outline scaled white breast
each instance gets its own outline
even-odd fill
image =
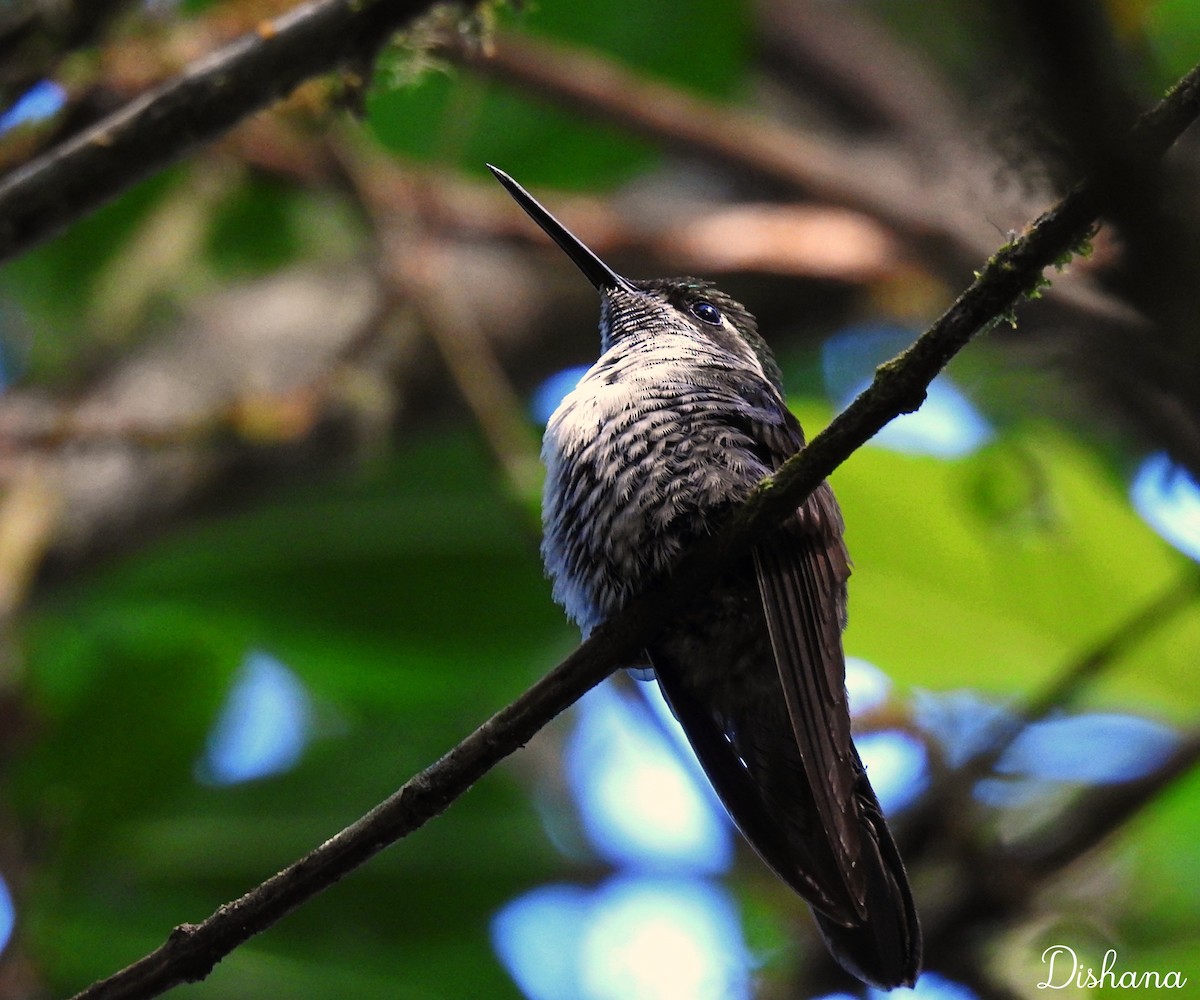
[[[548,475],[543,501],[543,553],[555,596],[587,634],[593,626],[619,608],[647,577],[661,574],[678,554],[681,535],[694,531],[719,504],[734,498],[740,482],[747,492],[766,472],[753,454],[753,442],[727,419],[741,403],[729,375],[734,369],[762,375],[757,361],[734,356],[699,338],[660,331],[632,343],[629,338],[604,354],[564,400],[549,422],[542,449]],[[675,522],[683,511],[690,511],[690,520]]]
[[[647,400],[670,398],[700,388],[716,388],[721,385],[719,372],[728,370],[733,359],[714,345],[708,345],[693,336],[660,332],[632,344],[627,341],[606,351],[588,371],[574,390],[565,397],[548,424],[545,443],[549,449],[569,454],[577,451],[598,435],[603,427],[611,433],[634,419],[639,408],[644,411]],[[757,375],[766,379],[757,360],[751,353],[749,359]]]

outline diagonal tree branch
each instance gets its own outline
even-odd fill
[[[203,978],[226,954],[444,810],[490,768],[530,740],[542,726],[647,644],[666,621],[713,582],[725,564],[791,513],[815,487],[893,417],[918,408],[932,379],[975,334],[1011,312],[1020,299],[1038,288],[1044,268],[1067,255],[1089,236],[1102,203],[1086,183],[995,255],[950,309],[902,355],[880,367],[871,386],[800,452],[763,483],[718,532],[686,553],[665,582],[635,599],[534,686],[370,812],[295,863],[198,924],[178,926],[161,947],[125,969],[81,992],[75,1000],[153,997],[178,984]],[[1150,159],[1160,156],[1200,112],[1200,65],[1179,82],[1164,101],[1140,120],[1130,141],[1137,155]]]
[[[434,6],[435,0],[310,0],[193,65],[176,78],[144,94],[67,141],[22,166],[0,182],[0,260],[8,259],[47,239],[129,187],[185,156],[188,152],[226,132],[244,118],[286,96],[306,79],[356,61],[367,63],[395,32]]]
[[[1026,866],[1033,877],[1045,881],[1094,848],[1176,783],[1187,777],[1200,763],[1200,728],[1194,726],[1184,732],[1183,738],[1169,758],[1151,774],[1127,783],[1094,787],[1087,792],[1074,807],[1068,821],[1011,845],[1006,853],[1013,863]]]
[[[1178,613],[1192,606],[1200,595],[1200,575],[1194,566],[1189,566],[1186,572],[1144,606],[1140,608],[1026,702],[1020,712],[1015,732],[1001,736],[985,756],[988,763],[995,763],[1022,728],[1032,722],[1040,721],[1078,696],[1080,692]]]
[[[975,942],[979,927],[1011,921],[1027,911],[1046,884],[1088,853],[1193,772],[1200,762],[1200,730],[1194,727],[1186,731],[1172,755],[1155,771],[1136,781],[1091,788],[1075,802],[1065,818],[1007,845],[995,847],[973,859],[974,873],[963,878],[964,890],[925,913],[927,956],[931,962],[946,964],[953,975],[962,975],[977,967]]]
[[[976,782],[990,774],[1006,752],[1023,732],[1073,700],[1092,682],[1179,612],[1193,605],[1200,596],[1200,575],[1190,566],[1188,571],[1148,603],[1138,609],[1077,660],[1067,666],[1052,680],[1026,700],[1013,714],[998,721],[985,746],[933,794],[928,795],[907,817],[910,828],[919,830],[937,824],[939,812],[956,800],[968,795]]]

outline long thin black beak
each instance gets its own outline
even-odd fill
[[[564,226],[519,184],[510,175],[488,163],[489,169],[517,202],[533,219],[571,258],[598,291],[620,288],[631,291],[636,289],[628,280],[614,271]]]

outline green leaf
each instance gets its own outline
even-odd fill
[[[196,522],[90,579],[77,581],[46,601],[24,632],[30,689],[43,722],[39,742],[16,764],[14,786],[21,815],[32,827],[52,830],[38,892],[17,902],[31,945],[55,992],[71,992],[158,946],[175,923],[202,918],[327,838],[436,759],[551,666],[574,637],[550,599],[534,546],[491,482],[482,458],[464,435],[438,435],[357,477],[295,491],[232,516]],[[228,995],[395,996],[516,996],[489,947],[488,919],[508,898],[560,873],[562,866],[522,788],[503,771],[489,777],[427,830],[419,831],[223,964],[202,990]],[[300,765],[286,774],[230,787],[198,784],[194,766],[236,669],[250,649],[267,649],[295,672],[314,698],[316,725]]]
[[[527,183],[583,188],[629,176],[650,161],[651,147],[622,131],[536,101],[504,85],[481,81],[465,71],[427,73],[414,85],[395,87],[386,82],[398,72],[385,63],[380,81],[368,98],[368,125],[385,147],[415,158],[452,164],[482,175],[485,162],[497,163]],[[521,18],[520,30],[595,50],[649,77],[668,80],[709,96],[727,97],[741,85],[749,51],[749,22],[746,6],[733,0],[696,4],[681,0],[651,0],[634,6],[611,3],[538,5]]]
[[[1009,429],[1001,441],[965,459],[950,461],[898,453],[867,445],[830,478],[845,513],[847,541],[856,566],[850,585],[850,624],[846,636],[847,652],[869,659],[901,682],[936,689],[963,687],[1008,694],[1031,690],[1055,677],[1157,596],[1185,577],[1189,562],[1160,539],[1131,508],[1126,489],[1094,456],[1060,432],[1041,424]],[[1200,638],[1200,612],[1193,608],[1142,642],[1106,675],[1091,698],[1105,704],[1135,704],[1170,717],[1188,718],[1200,700],[1200,681],[1188,652]],[[801,414],[807,428],[819,428],[825,420],[820,409],[804,403]]]
[[[187,167],[177,167],[162,172],[138,184],[113,201],[78,222],[61,235],[5,264],[0,276],[0,296],[14,300],[25,313],[25,320],[35,336],[31,340],[27,364],[34,379],[61,376],[71,357],[93,332],[83,320],[97,279],[112,258],[115,249],[131,237],[141,223],[181,179]]]

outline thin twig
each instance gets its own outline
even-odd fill
[[[1094,646],[1066,667],[1041,690],[1027,699],[1023,708],[997,722],[983,749],[960,768],[954,778],[955,788],[940,788],[938,802],[944,802],[946,794],[965,795],[977,780],[989,774],[1004,754],[1031,723],[1040,721],[1075,698],[1083,689],[1177,613],[1195,602],[1200,593],[1200,575],[1190,568],[1183,576],[1119,624]],[[931,800],[930,806],[935,809],[939,806]]]
[[[438,253],[431,241],[427,241],[419,253],[407,256],[409,261],[420,258],[417,267],[405,266],[398,251],[385,252],[386,277],[410,294],[410,298],[440,356],[481,431],[496,464],[504,476],[508,493],[522,509],[527,525],[540,493],[542,478],[538,446],[518,394],[471,310],[436,274]]]
[[[942,906],[927,908],[923,916],[928,962],[953,966],[970,959],[972,944],[981,926],[1010,922],[1024,914],[1046,883],[1084,856],[1194,771],[1200,761],[1200,729],[1191,728],[1168,760],[1151,774],[1139,780],[1092,788],[1073,803],[1071,809],[1050,828],[1039,829],[1014,843],[981,853],[971,862],[971,875],[961,880],[958,892],[944,900]]]
[[[1041,881],[1048,879],[1091,850],[1192,771],[1200,762],[1200,728],[1192,728],[1169,758],[1152,773],[1138,780],[1091,788],[1072,807],[1064,821],[1012,845],[1004,854],[1007,859],[1028,869],[1032,878]]]
[[[1192,728],[1161,767],[1139,780],[1090,788],[1051,824],[1010,845],[992,846],[968,863],[954,898],[924,921],[927,955],[931,963],[946,955],[961,969],[974,970],[973,942],[980,939],[973,931],[983,925],[1013,921],[1024,914],[1045,884],[1096,846],[1144,808],[1149,806],[1200,763],[1200,730]],[[916,811],[906,816],[907,830],[943,824],[947,810],[961,816],[966,798],[977,779],[984,776],[1029,723],[1042,718],[1067,701],[1175,614],[1196,601],[1200,579],[1190,571],[1120,624],[1117,628],[1029,700],[1017,718],[1001,723],[989,746],[927,796]]]
[[[986,929],[1013,924],[1025,916],[1048,883],[1172,789],[1177,782],[1191,774],[1200,762],[1200,728],[1191,728],[1167,760],[1152,773],[1136,781],[1094,787],[1081,796],[1050,828],[1041,828],[1012,844],[967,845],[964,857],[957,857],[953,893],[932,893],[932,900],[921,908],[926,965],[973,987],[986,965],[981,954]],[[815,946],[803,963],[803,979],[793,985],[796,995],[810,996],[846,990],[850,983],[824,947]]]
[[[337,141],[330,147],[343,183],[371,229],[380,278],[389,290],[394,309],[412,311],[436,350],[475,421],[506,487],[505,494],[531,538],[537,539],[540,527],[535,513],[543,479],[538,444],[515,386],[505,371],[475,311],[451,285],[452,256],[445,252],[445,242],[429,231],[415,206],[427,201],[427,187],[403,209],[394,204],[396,188],[412,182],[407,173],[396,169],[390,160],[361,145]]]
[[[533,687],[362,818],[295,863],[198,924],[177,926],[164,945],[129,967],[79,994],[77,1000],[152,997],[179,983],[203,978],[223,956],[445,809],[491,767],[526,743],[542,726],[651,641],[662,625],[711,585],[724,567],[792,512],[818,484],[893,417],[918,407],[930,382],[975,333],[988,327],[1036,287],[1044,268],[1067,253],[1089,234],[1100,205],[1096,194],[1084,184],[1030,228],[1027,234],[1002,248],[947,313],[902,355],[880,368],[871,386],[774,476],[764,481],[716,534],[697,545],[678,562],[668,580],[636,598]],[[1133,139],[1140,155],[1159,156],[1200,112],[1200,65],[1140,122]]]
[[[1200,594],[1200,577],[1193,566],[1180,578],[1134,613],[1027,702],[1020,716],[1028,722],[1040,720],[1072,699],[1084,687],[1176,614],[1194,603]]]

